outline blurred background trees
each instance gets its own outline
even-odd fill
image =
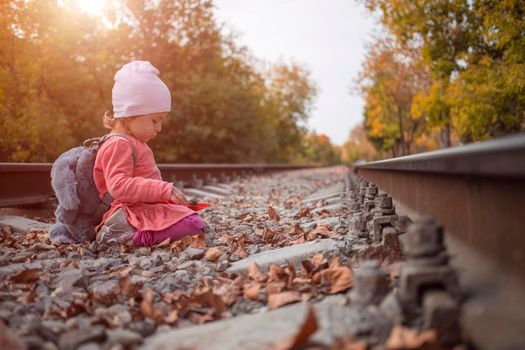
[[[333,154],[324,150],[333,148],[328,139],[321,143],[312,143],[306,125],[317,91],[308,71],[297,62],[280,62],[273,64],[258,61],[243,47],[236,45],[235,38],[223,35],[213,13],[213,3],[209,0],[125,0],[113,2],[103,18],[88,15],[80,10],[76,1],[40,0],[8,0],[0,3],[0,161],[31,162],[50,162],[67,149],[78,145],[85,139],[105,133],[101,122],[104,111],[111,110],[111,91],[114,73],[123,64],[135,59],[148,60],[160,70],[162,78],[172,91],[173,107],[162,132],[151,144],[158,162],[334,162]]]
[[[113,0],[102,18],[85,14],[75,0],[7,0],[0,4],[0,161],[31,162],[49,162],[66,149],[78,145],[85,139],[105,133],[101,121],[104,111],[111,110],[111,91],[114,73],[121,65],[134,59],[149,60],[161,71],[161,76],[172,91],[173,107],[162,133],[151,143],[159,162],[259,162],[334,163],[341,161],[371,160],[403,155],[522,132],[525,126],[525,2],[518,0],[360,0],[379,20],[384,32],[372,41],[354,88],[364,99],[363,122],[350,131],[348,141],[341,147],[333,146],[327,136],[308,131],[307,124],[316,95],[316,87],[307,69],[294,61],[270,63],[258,60],[233,37],[224,33],[215,17],[213,0]]]
[[[525,2],[518,0],[398,0],[362,0],[369,10],[377,15],[386,33],[371,44],[357,86],[365,101],[363,125],[369,139],[381,157],[396,156],[469,142],[485,140],[496,137],[522,132],[525,128]],[[350,135],[349,143],[355,142],[354,137]]]

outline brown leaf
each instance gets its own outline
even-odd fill
[[[286,271],[288,276],[287,277],[287,287],[290,288],[291,288],[296,278],[296,271],[294,266],[293,263],[288,260],[287,261],[287,271]]]
[[[319,223],[315,228],[306,234],[306,238],[308,241],[316,239],[318,236],[323,238],[327,238],[331,236],[332,234],[330,230],[330,224],[326,223]]]
[[[167,238],[155,246],[158,248],[158,247],[162,247],[170,245],[171,241],[171,238],[169,237]]]
[[[253,216],[249,214],[248,214],[243,218],[241,219],[242,221],[249,222],[253,220]]]
[[[244,286],[244,290],[243,294],[244,298],[249,299],[247,300],[257,301],[259,298],[259,293],[261,288],[261,284],[257,282],[253,282]]]
[[[272,283],[268,283],[266,287],[266,293],[267,295],[276,294],[281,292],[285,289],[286,285],[285,282],[270,282]]]
[[[352,273],[351,269],[345,266],[339,266],[338,260],[334,259],[334,260],[330,267],[320,272],[320,277],[321,283],[328,283],[331,287],[330,293],[333,294],[346,290],[352,287]]]
[[[301,225],[298,223],[296,223],[290,232],[291,235],[303,235],[305,232]]]
[[[306,242],[305,235],[303,235],[305,234],[301,235],[298,239],[291,242],[294,245],[301,244]]]
[[[329,268],[339,268],[340,266],[340,258],[338,257],[336,257],[332,259],[330,263]]]
[[[36,289],[36,285],[34,285],[29,292],[17,298],[17,302],[28,303],[34,302],[37,296]]]
[[[235,237],[231,238],[233,239],[230,249],[234,252],[231,253],[237,255],[242,259],[246,258],[249,255],[246,249],[246,243],[251,243],[251,241],[243,234],[242,234],[237,237]],[[233,249],[232,250],[233,247],[237,247]]]
[[[153,299],[154,291],[150,288],[146,288],[146,289],[143,295],[143,299],[140,305],[140,309],[143,316],[151,319],[158,324],[163,322],[165,318],[161,311],[156,309],[153,304]]]
[[[266,282],[267,278],[268,278],[266,275],[262,274],[258,265],[254,262],[253,262],[249,264],[248,269],[248,277],[255,281],[260,282]]]
[[[164,321],[168,324],[172,324],[175,323],[178,319],[178,310],[174,309],[170,312],[170,313],[165,319]]]
[[[286,291],[281,293],[271,294],[269,295],[267,304],[270,309],[274,309],[282,306],[288,304],[296,302],[301,301],[301,295],[299,292],[293,291]]]
[[[220,318],[222,314],[226,309],[226,307],[221,297],[217,295],[208,289],[203,291],[195,292],[192,296],[191,301],[195,302],[202,305],[210,307],[214,309],[213,313],[216,318]]]
[[[273,347],[273,350],[290,350],[294,348],[304,344],[308,339],[311,335],[315,333],[319,327],[317,319],[315,313],[315,309],[310,305],[309,305],[307,314],[305,319],[298,330],[296,334],[281,342],[277,344]]]
[[[433,330],[428,330],[418,334],[418,331],[398,325],[394,326],[386,343],[386,349],[391,350],[405,350],[420,349],[424,345],[431,345],[438,346],[437,341],[437,333]]]
[[[213,288],[213,292],[217,295],[219,295],[223,301],[225,305],[230,306],[235,303],[237,299],[240,294],[240,287],[232,281],[228,279],[219,279],[220,285]]]
[[[301,208],[295,218],[297,219],[301,219],[299,218],[310,216],[310,208],[306,207],[307,208]]]
[[[129,274],[125,275],[119,279],[119,282],[120,294],[126,297],[129,297],[134,298],[138,296],[140,288],[143,286],[139,283],[134,284],[131,280],[131,278]]]
[[[224,253],[223,249],[219,247],[212,247],[207,250],[203,258],[205,260],[214,262],[218,261],[218,260]]]
[[[288,274],[280,267],[277,264],[273,263],[269,265],[267,276],[268,274],[268,282],[272,282],[284,280],[287,280],[287,276]]]
[[[322,268],[328,266],[328,262],[321,253],[318,253],[314,255],[310,260],[315,268]]]
[[[1,227],[0,232],[4,235],[12,235],[14,231],[13,230],[12,226],[8,225],[6,225]]]
[[[277,232],[266,227],[265,227],[263,231],[262,237],[263,241],[270,242],[271,242],[274,240],[274,236],[278,233]]]
[[[191,237],[185,237],[183,238],[172,243],[171,242],[170,249],[173,251],[175,251],[179,253],[183,251],[189,246],[191,241]]]
[[[190,246],[194,248],[206,248],[207,246],[204,234],[198,234],[200,235],[192,236],[191,237],[191,241]]]
[[[11,274],[10,280],[14,283],[21,283],[23,284],[32,283],[38,280],[40,275],[40,269],[36,268],[31,268],[33,269],[26,269],[18,272],[12,275]]]
[[[226,233],[219,237],[219,241],[223,242],[224,243],[229,245],[233,240],[233,237]]]
[[[316,268],[310,259],[306,259],[301,261],[301,277],[305,278],[309,277],[311,272]]]
[[[277,212],[273,207],[268,207],[268,214],[270,219],[278,222],[280,219],[280,217]]]

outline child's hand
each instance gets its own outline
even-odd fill
[[[184,194],[179,189],[174,186],[173,185],[172,191],[171,200],[176,201],[177,201],[181,204],[187,204],[187,200]]]

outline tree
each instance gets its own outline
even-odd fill
[[[525,2],[518,0],[495,1],[491,0],[470,1],[466,0],[417,0],[413,1],[363,0],[370,10],[381,12],[381,22],[400,45],[410,44],[420,48],[422,57],[432,76],[432,88],[418,93],[413,110],[415,115],[423,116],[427,119],[429,128],[440,128],[442,132],[442,146],[451,146],[451,131],[453,127],[463,142],[482,140],[518,132],[523,129],[523,121],[525,117],[524,93],[525,75],[524,70],[525,58],[523,29],[525,25]]]
[[[68,148],[79,145],[84,139],[104,134],[101,121],[104,111],[111,110],[111,91],[114,73],[126,62],[137,59],[148,60],[161,71],[161,76],[172,92],[172,110],[160,135],[151,145],[156,151],[158,162],[211,162],[290,161],[302,152],[302,140],[306,132],[304,124],[310,113],[312,101],[315,97],[315,88],[307,70],[297,63],[260,64],[245,48],[238,45],[235,37],[222,34],[221,25],[214,17],[213,2],[209,0],[124,0],[112,2],[104,18],[92,17],[78,10],[74,0],[9,0],[0,2],[0,131],[4,136],[0,143],[0,158],[9,161],[51,161]]]
[[[446,90],[453,77],[460,69],[469,47],[469,43],[476,34],[472,27],[473,18],[469,9],[469,0],[403,0],[399,1],[381,0],[363,0],[370,10],[378,9],[381,13],[381,21],[401,45],[408,45],[421,48],[422,59],[427,63],[433,79],[437,86],[433,91],[442,87]],[[426,98],[425,103],[429,121],[442,129],[443,146],[447,147],[451,146],[450,137],[450,109],[446,101],[435,96],[421,94],[419,100]],[[437,104],[433,104],[434,100]]]
[[[349,138],[342,147],[342,161],[348,164],[351,164],[357,161],[362,160],[371,161],[379,159],[379,154],[373,146],[368,139],[366,130],[362,124],[358,124],[350,131]]]
[[[359,92],[365,97],[364,124],[371,142],[375,145],[378,150],[391,152],[393,156],[410,154],[412,144],[415,138],[422,132],[425,119],[420,115],[412,115],[412,105],[414,98],[418,92],[427,90],[430,83],[430,78],[427,70],[420,62],[417,49],[409,47],[401,47],[389,38],[378,39],[371,47],[358,81]]]
[[[329,137],[323,134],[318,134],[314,131],[313,131],[303,137],[303,150],[300,155],[298,155],[298,162],[302,163],[317,164],[336,164],[341,162],[341,150],[339,147],[332,145]]]

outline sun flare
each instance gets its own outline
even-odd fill
[[[107,4],[107,0],[77,0],[77,5],[78,3],[79,8],[87,13],[95,16],[99,16],[103,14],[104,8]]]

